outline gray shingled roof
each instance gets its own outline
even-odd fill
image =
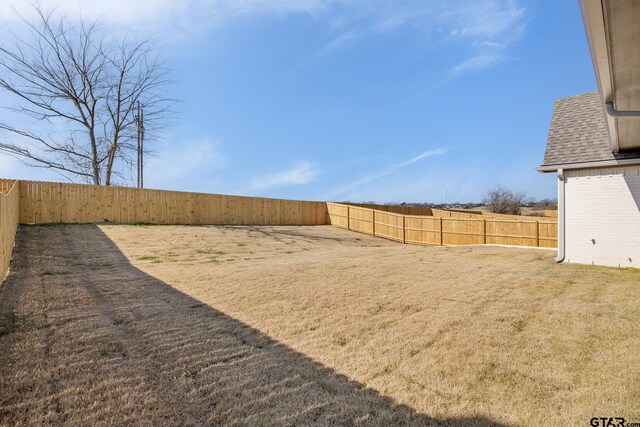
[[[556,100],[544,160],[544,165],[556,165],[617,159],[611,151],[608,132],[599,94],[594,92]]]
[[[616,153],[611,152],[608,132],[603,109],[601,105],[599,94],[594,92],[556,100],[545,155],[543,166],[552,166],[577,163],[636,158],[640,158],[640,150],[632,150]]]

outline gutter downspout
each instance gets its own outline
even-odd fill
[[[640,117],[640,111],[628,111],[618,110],[614,108],[613,103],[609,102],[604,104],[604,109],[606,113],[610,116],[615,118],[628,117]]]
[[[558,181],[558,255],[554,260],[559,263],[565,259],[565,177],[563,169],[558,169],[557,173]]]

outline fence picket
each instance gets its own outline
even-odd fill
[[[554,248],[557,244],[557,223],[551,218],[540,219],[531,217],[497,216],[431,209],[421,211],[432,215],[406,215],[399,212],[406,212],[405,207],[382,206],[380,210],[375,208],[379,205],[358,205],[334,203],[328,202],[327,209],[330,225],[410,244],[423,245],[460,245],[493,244],[516,246],[528,246]]]

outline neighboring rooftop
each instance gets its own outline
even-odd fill
[[[552,121],[549,133],[543,166],[547,166],[623,159],[640,157],[639,151],[615,153],[612,152],[605,118],[599,94],[594,92],[565,98],[558,99],[555,103]]]

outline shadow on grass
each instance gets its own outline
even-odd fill
[[[360,233],[347,236],[343,238],[332,236],[326,236],[318,234],[313,234],[313,229],[306,226],[304,232],[299,232],[295,230],[295,226],[286,226],[289,228],[283,229],[265,229],[265,227],[257,227],[250,226],[246,227],[252,232],[259,233],[279,241],[284,241],[283,238],[295,238],[312,241],[322,241],[345,242],[352,242],[359,239],[358,235]]]
[[[187,295],[134,267],[109,238],[94,225],[74,225],[62,227],[23,227],[19,230],[12,274],[0,290],[0,418],[6,424],[41,424],[254,425],[500,425],[486,418],[434,419],[418,413],[328,368],[262,333]],[[65,269],[66,275],[43,275],[55,269]]]

